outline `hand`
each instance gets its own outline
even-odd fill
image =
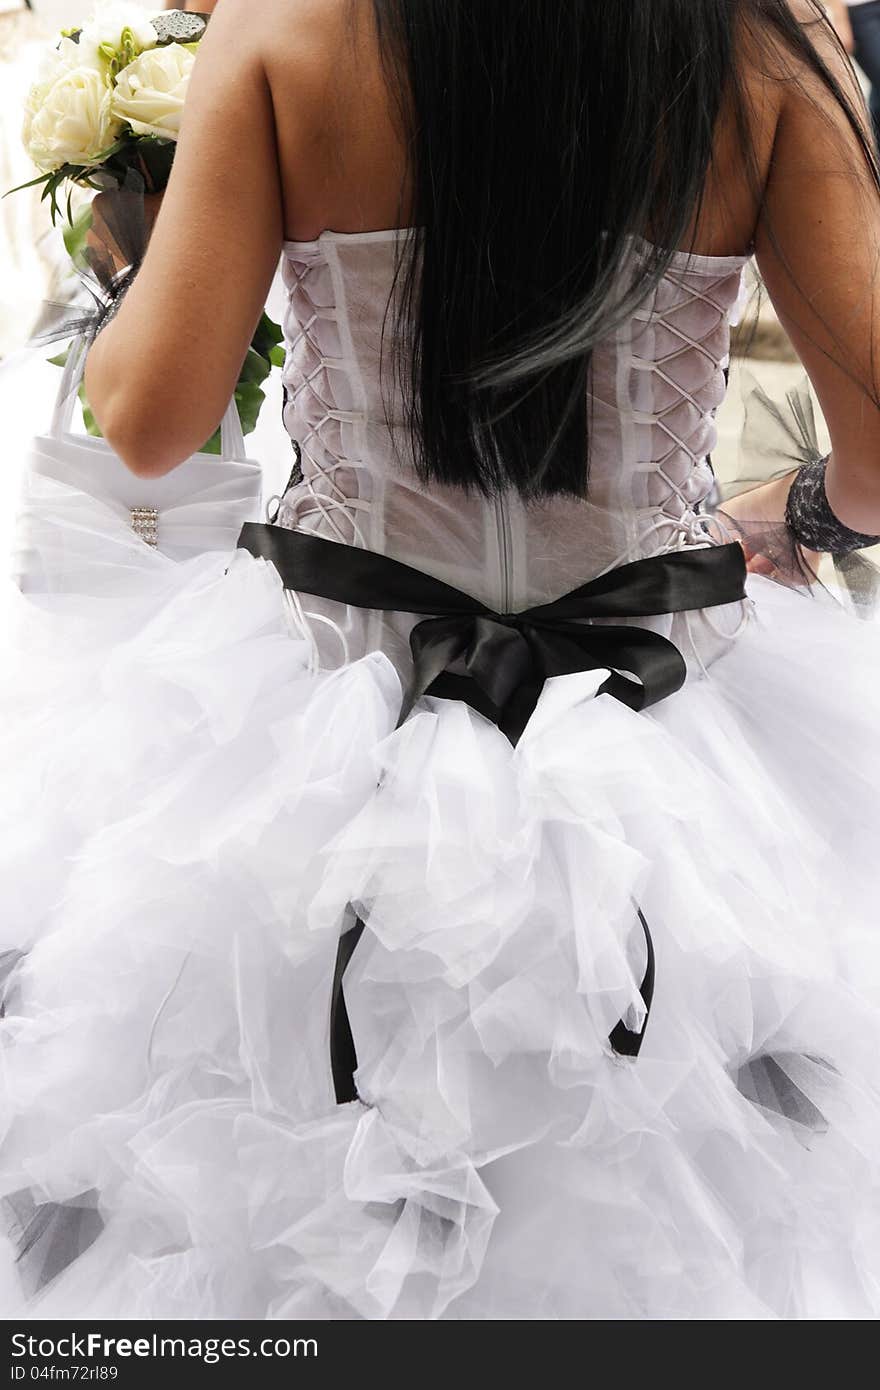
[[[794,578],[801,582],[815,583],[822,557],[820,553],[806,549],[791,540],[790,555],[785,528],[785,510],[789,492],[797,469],[784,476],[740,494],[726,502],[719,509],[718,516],[721,523],[728,517],[736,527],[741,524],[743,533],[738,537],[745,554],[748,572],[781,579]],[[773,553],[764,555],[758,547],[763,530],[765,539],[776,535],[787,543],[766,547]],[[803,562],[804,572],[792,576],[783,570],[781,562],[798,559]]]
[[[87,238],[87,246],[99,258],[109,256],[116,274],[127,267],[131,257],[118,245],[112,229],[114,222],[112,200],[122,197],[136,198],[141,195],[109,192],[97,194],[91,204],[92,221]],[[143,213],[147,243],[152,232],[164,195],[160,192],[143,194]],[[141,254],[147,249],[144,245]]]

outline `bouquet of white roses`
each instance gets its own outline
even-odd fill
[[[40,172],[31,184],[44,184],[44,194],[50,201],[54,218],[58,213],[58,193],[68,181],[101,190],[124,185],[129,170],[139,173],[148,192],[160,191],[167,183],[189,80],[199,42],[206,29],[207,16],[173,10],[149,19],[139,5],[125,0],[104,0],[84,27],[64,30],[47,53],[27,100],[23,133],[25,148]]]
[[[120,293],[127,287],[144,254],[148,234],[143,195],[161,193],[168,183],[190,76],[209,16],[171,9],[152,18],[133,0],[100,0],[92,18],[81,27],[64,30],[48,48],[26,102],[23,137],[26,150],[40,173],[22,188],[42,185],[54,224],[61,211],[60,195],[67,185],[65,243],[75,260],[85,260],[98,287],[98,312],[75,323],[76,331],[96,334]],[[236,400],[245,434],[253,430],[264,399],[262,384],[282,356],[280,328],[263,314],[236,388]],[[113,247],[85,246],[92,213],[88,207],[74,219],[70,184],[105,193],[102,221]],[[97,434],[97,427],[84,401],[87,428]],[[128,274],[118,275],[121,249]],[[219,435],[205,447],[217,451]]]

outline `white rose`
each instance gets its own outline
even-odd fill
[[[78,54],[78,46],[68,38],[63,37],[49,45],[41,48],[32,81],[25,102],[22,136],[25,147],[29,151],[31,130],[34,119],[45,103],[47,95],[58,79],[65,73],[82,65],[76,61]]]
[[[136,135],[155,136],[168,140],[177,140],[185,97],[196,55],[186,46],[173,42],[167,46],[143,53],[119,73],[111,102],[115,116],[127,122]]]
[[[97,6],[91,19],[83,26],[78,43],[83,55],[83,64],[90,64],[100,62],[98,51],[103,44],[118,49],[124,28],[131,30],[136,46],[141,50],[153,49],[157,42],[157,35],[145,10],[131,0],[103,0]]]
[[[38,60],[33,66],[32,85],[27,98],[27,106],[36,109],[44,98],[47,91],[63,73],[77,68],[92,66],[106,78],[106,65],[98,63],[92,64],[82,62],[78,44],[66,37],[62,36],[51,43],[40,47]]]
[[[62,70],[53,83],[39,84],[32,89],[27,102],[23,137],[27,153],[42,172],[52,172],[67,163],[88,166],[96,163],[103,152],[115,139],[121,128],[111,110],[111,92],[107,78],[89,67]]]

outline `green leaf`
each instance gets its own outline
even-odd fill
[[[272,361],[271,351],[283,343],[283,329],[263,311],[252,339],[252,348],[263,357]]]
[[[64,164],[55,170],[40,174],[28,181],[6,191],[2,197],[43,184],[44,186],[41,199],[51,198],[55,203],[58,188],[67,180],[88,184],[88,175],[94,171],[95,166]],[[97,157],[102,163],[106,155],[114,153],[120,146],[122,142],[119,142]]]
[[[253,383],[259,385],[270,375],[271,365],[267,359],[250,347],[247,353],[239,375],[239,384],[246,383]]]
[[[259,385],[253,382],[240,380],[235,389],[234,396],[240,419],[243,434],[247,435],[253,432],[256,427],[259,415],[266,398],[265,394]],[[219,428],[203,447],[201,452],[210,454],[219,455],[221,451],[221,438]]]
[[[103,437],[101,429],[96,420],[85,393],[84,385],[81,385],[78,393],[82,405],[83,421],[88,434],[98,438]]]
[[[81,254],[85,246],[89,230],[92,224],[92,213],[91,206],[87,206],[78,213],[76,217],[65,226],[62,233],[65,247],[72,260],[76,261]]]
[[[7,197],[16,192],[28,189],[36,186],[49,180],[54,176],[51,172],[46,174],[40,174],[33,179],[7,190],[2,196],[3,198]]]
[[[54,357],[47,359],[47,362],[52,365],[62,368],[66,366],[70,351],[70,346]]]
[[[243,434],[247,435],[253,432],[256,427],[261,409],[266,399],[265,394],[258,384],[248,382],[240,382],[235,391],[235,398],[239,413]]]
[[[282,344],[271,349],[269,353],[269,361],[273,367],[284,368],[286,352]]]
[[[125,147],[129,140],[124,137],[117,140],[96,155],[94,163],[92,167],[98,167],[104,163],[107,159]]]

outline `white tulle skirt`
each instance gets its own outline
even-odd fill
[[[138,544],[143,579],[118,597],[8,601],[0,705],[3,1022],[0,1187],[11,1239],[1,1280],[6,1316],[171,1318],[626,1319],[870,1318],[880,1312],[880,872],[880,632],[814,599],[754,579],[752,617],[729,651],[675,696],[641,715],[597,692],[597,673],[551,680],[517,749],[465,705],[426,699],[396,733],[401,681],[382,653],[315,674],[308,644],[292,634],[275,570],[243,553],[175,566]],[[338,939],[358,911],[367,925],[345,977],[360,1100],[337,1106],[329,1064],[329,1004]],[[639,1058],[617,1057],[607,1039],[618,1019],[639,1024],[642,908],[658,957],[656,994]]]

